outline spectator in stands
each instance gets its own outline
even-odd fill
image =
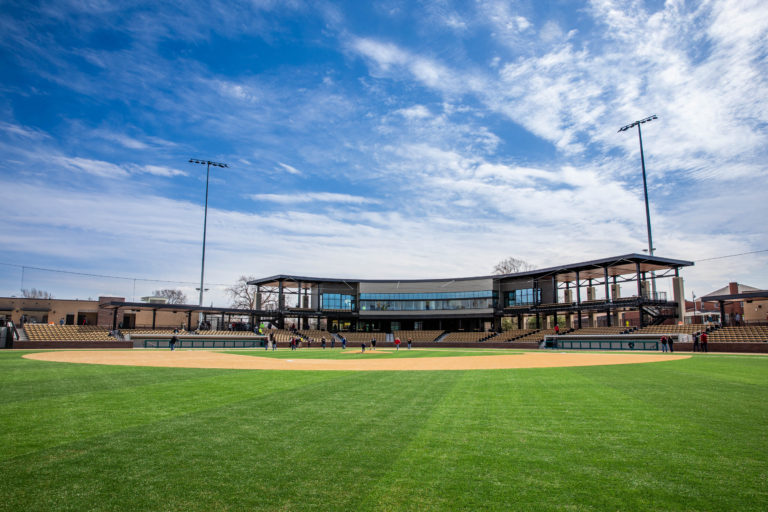
[[[376,344],[376,338],[374,337],[372,337],[371,342],[371,350],[375,350]]]
[[[693,336],[693,351],[695,352],[699,350],[699,333],[694,333]]]
[[[708,340],[708,336],[706,332],[703,332],[700,337],[701,341],[701,351],[706,352],[708,352],[708,344],[707,346]]]
[[[409,351],[412,347],[413,340],[412,337],[409,337],[407,340],[408,349]]]
[[[668,351],[667,342],[667,337],[666,335],[662,335],[661,338],[660,343],[661,341],[661,348],[663,353],[665,353]]]
[[[559,325],[556,324],[554,328],[555,334],[555,335],[559,335],[560,331]]]

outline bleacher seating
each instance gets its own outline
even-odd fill
[[[321,338],[325,337],[327,341],[330,341],[332,334],[324,330],[310,329],[299,330],[299,335],[306,339],[311,339],[316,342],[320,342]]]
[[[33,324],[25,324],[24,329],[27,336],[30,341],[80,341],[84,342],[97,341],[115,341],[115,338],[109,335],[109,330],[105,328],[96,326],[63,325]]]
[[[698,324],[685,324],[683,325],[660,325],[648,326],[638,329],[635,334],[692,334],[706,330],[706,326]]]
[[[538,343],[542,341],[546,335],[555,335],[555,329],[542,329],[532,333],[516,339],[512,342],[525,343]]]
[[[449,332],[440,342],[465,343],[478,343],[483,339],[493,335],[493,332]]]
[[[731,342],[768,342],[768,326],[741,326],[739,327],[725,327],[712,331],[708,333],[708,343]]]
[[[143,335],[174,335],[174,329],[148,329],[140,328],[138,329],[121,329],[120,331],[124,336],[129,335],[136,335],[134,334]],[[184,330],[180,330],[176,335],[182,335],[193,334]]]
[[[621,334],[631,328],[619,326],[613,326],[609,327],[585,327],[572,331],[567,334],[580,335],[610,335]]]
[[[395,338],[399,338],[403,343],[407,343],[408,338],[412,338],[414,342],[424,343],[433,342],[446,331],[439,330],[398,330],[393,333]]]
[[[487,340],[489,342],[505,342],[514,341],[525,336],[537,331],[534,329],[510,329],[497,334],[497,335]]]
[[[345,337],[348,343],[357,343],[368,342],[375,337],[377,341],[377,346],[379,346],[386,341],[386,333],[382,332],[342,332],[338,335]]]

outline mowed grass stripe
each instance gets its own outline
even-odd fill
[[[6,447],[0,454],[0,460],[85,438],[170,418],[211,407],[215,407],[318,382],[334,377],[318,372],[303,372],[292,377],[285,372],[260,372],[248,377],[247,386],[243,384],[243,371],[229,370],[145,369],[137,370],[143,378],[140,385],[132,374],[116,367],[99,366],[101,379],[113,381],[106,389],[99,387],[100,382],[87,377],[68,388],[65,394],[61,387],[51,388],[31,387],[27,389],[28,399],[24,401],[17,399],[0,407],[0,446]],[[78,365],[42,363],[51,366],[87,367],[91,365]],[[29,361],[33,367],[37,362]]]
[[[408,441],[401,431],[417,428],[422,414],[438,389],[421,388],[406,401],[390,400],[395,382],[389,373],[365,376],[356,374],[237,402],[76,442],[13,463],[24,471],[10,476],[5,490],[10,510],[30,499],[41,508],[52,506],[63,509],[101,508],[105,499],[114,504],[130,502],[132,510],[177,510],[311,508],[346,510],[355,509],[359,498]],[[32,479],[42,488],[31,498],[22,484]],[[92,488],[78,499],[79,482],[93,482]]]
[[[535,503],[539,509],[678,509],[727,510],[736,503],[743,510],[760,510],[759,502],[765,504],[765,436],[755,438],[752,431],[735,437],[725,430],[713,438],[709,430],[700,426],[708,420],[705,409],[693,415],[698,421],[684,421],[688,412],[673,401],[646,400],[642,390],[632,389],[630,383],[639,384],[631,368],[606,368],[505,371],[506,383],[484,401],[472,400],[490,385],[479,372],[468,372],[433,413],[399,466],[394,467],[373,502],[385,509],[419,509],[424,503],[441,503],[441,508],[470,510],[480,502],[500,510],[518,507],[520,503]],[[661,388],[668,394],[682,385],[674,380]],[[618,378],[629,384],[625,389],[611,386]],[[520,373],[525,374],[525,387],[518,386]],[[715,463],[702,454],[718,454]],[[746,463],[751,476],[743,478]],[[725,454],[736,454],[737,464]],[[493,382],[500,383],[499,375],[493,375]],[[459,410],[456,404],[472,404]],[[568,390],[559,384],[568,381]]]

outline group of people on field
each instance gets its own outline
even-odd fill
[[[697,351],[708,352],[708,336],[706,332],[702,332],[693,334],[693,352]],[[674,336],[663,334],[660,339],[662,352],[674,352]]]

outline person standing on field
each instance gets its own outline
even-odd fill
[[[374,337],[372,337],[371,342],[371,350],[375,350],[376,344],[376,338]]]
[[[662,335],[661,338],[660,343],[661,341],[661,349],[663,353],[666,353],[668,351],[667,342],[667,337],[666,335]]]
[[[412,345],[413,341],[411,337],[409,337],[407,341],[408,349],[409,351],[412,347]]]
[[[673,344],[674,340],[673,336],[669,336],[667,337],[668,341],[669,352],[672,353],[674,352],[673,348]]]
[[[397,338],[395,338],[394,342],[396,349],[396,351],[399,351],[399,347],[401,343],[401,341],[398,336]]]
[[[708,344],[707,346],[708,340],[708,336],[706,332],[701,333],[701,351],[706,352],[708,352]]]
[[[321,339],[321,346],[324,351],[326,347],[326,338],[323,336]]]
[[[175,344],[177,343],[178,339],[175,335],[170,339],[169,344],[170,349],[172,352],[175,348]]]

